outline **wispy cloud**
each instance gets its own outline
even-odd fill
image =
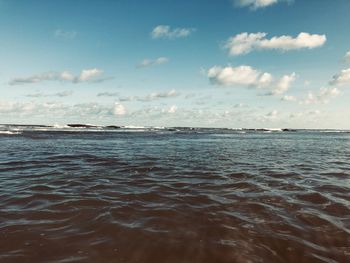
[[[244,32],[228,39],[223,47],[228,50],[230,55],[234,56],[247,54],[255,50],[275,50],[286,51],[304,49],[311,49],[323,46],[326,42],[327,39],[325,35],[311,34],[303,32],[298,35],[297,37],[293,37],[288,35],[273,37],[270,39],[266,38],[267,33],[250,33]]]
[[[99,77],[103,74],[103,71],[94,67],[93,69],[83,69],[79,75],[75,75],[68,71],[58,72],[48,72],[26,77],[20,77],[12,79],[9,84],[12,85],[30,84],[43,82],[46,81],[57,81],[74,83],[91,82],[102,82],[111,78],[103,78]]]
[[[119,93],[117,92],[100,92],[102,93],[98,93],[97,96],[100,97],[115,97],[119,96]]]
[[[291,2],[291,0],[234,0],[235,5],[239,7],[248,7],[253,10],[259,9],[260,8],[264,8],[282,2]]]
[[[161,99],[172,98],[176,97],[180,95],[177,91],[173,89],[167,92],[155,92],[145,96],[137,96],[121,97],[120,96],[119,101],[127,102],[132,101],[146,102],[153,101]]]
[[[170,39],[183,38],[187,37],[192,34],[195,30],[194,28],[171,28],[170,26],[166,25],[158,25],[153,29],[151,33],[151,37],[154,39]]]
[[[160,58],[152,59],[145,59],[138,63],[137,67],[140,68],[144,68],[156,65],[166,64],[165,63],[169,62],[169,59],[166,57],[158,57]]]
[[[64,92],[60,92],[52,94],[48,94],[39,92],[30,94],[27,94],[26,97],[36,98],[45,97],[67,97],[72,95],[73,93],[73,91],[62,91]]]
[[[296,97],[292,95],[286,95],[282,97],[281,100],[284,101],[292,101],[293,102],[298,100],[297,97]]]
[[[255,69],[249,66],[243,65],[244,66],[233,67],[229,66],[225,67],[215,66],[208,70],[207,75],[211,83],[215,85],[232,87],[236,87],[261,88],[269,90],[264,95],[279,95],[284,93],[288,91],[291,85],[295,80],[296,76],[295,72],[289,75],[286,75],[276,81],[272,75],[272,74]]]
[[[67,39],[72,39],[76,38],[77,34],[77,32],[75,31],[66,31],[61,29],[57,29],[54,31],[54,35],[56,38]]]

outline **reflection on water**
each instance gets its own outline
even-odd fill
[[[206,130],[118,132],[58,131],[26,130],[21,133],[0,133],[0,262],[172,262],[176,263],[191,262],[205,263],[224,262],[350,262],[350,133],[326,133],[305,131],[277,133]]]

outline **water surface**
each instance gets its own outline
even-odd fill
[[[215,129],[120,129],[116,130],[100,129],[60,129],[40,127],[17,127],[1,126],[0,134],[0,262],[149,262],[190,263],[238,262],[350,262],[350,132],[320,131],[275,132]]]

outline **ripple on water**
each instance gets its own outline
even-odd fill
[[[348,176],[350,147],[344,147],[350,138],[347,134],[315,135],[311,132],[294,134],[230,134],[226,136],[211,136],[211,132],[167,134],[147,133],[96,133],[82,134],[75,132],[62,134],[58,132],[49,134],[38,131],[32,134],[1,137],[2,148],[0,170],[0,262],[129,262],[205,263],[260,262],[350,262],[350,187]]]

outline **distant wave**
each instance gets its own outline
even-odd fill
[[[15,131],[0,131],[0,135],[3,134],[8,135],[12,135],[21,134],[21,132]]]
[[[23,132],[36,132],[34,131],[43,132],[114,132],[161,132],[200,133],[214,132],[221,134],[232,134],[269,133],[301,132],[328,133],[349,133],[349,130],[315,129],[302,129],[280,128],[218,128],[184,127],[171,127],[153,126],[119,125],[104,125],[106,126],[91,124],[85,124],[75,123],[73,124],[69,124],[61,125],[57,124],[51,125],[29,125],[7,124],[0,124],[0,134],[19,134]]]

